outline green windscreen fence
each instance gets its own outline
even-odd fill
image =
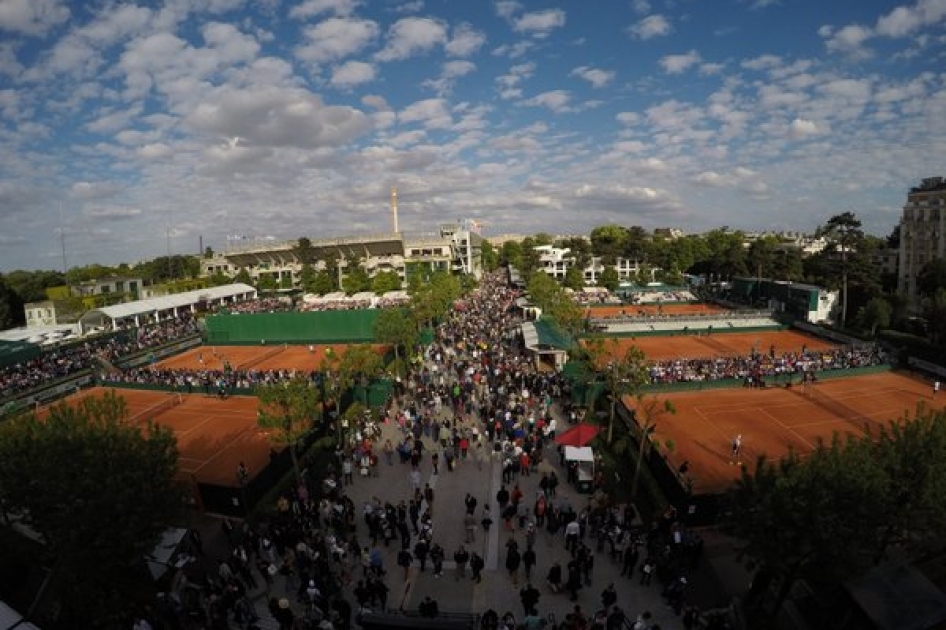
[[[289,312],[227,315],[215,315],[206,317],[207,343],[214,344],[304,343],[361,343],[374,341],[374,326],[380,311],[379,309],[309,312]]]
[[[41,347],[35,344],[24,341],[8,341],[0,340],[0,367],[4,367],[12,365],[35,358],[41,354]]]

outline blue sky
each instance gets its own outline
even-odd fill
[[[471,217],[482,222],[484,233],[586,233],[599,224],[675,227],[691,233],[725,225],[746,230],[811,230],[835,213],[854,210],[870,233],[886,236],[898,220],[907,190],[925,177],[946,174],[946,0],[829,2],[810,0],[629,0],[544,1],[426,0],[172,0],[134,4],[116,1],[0,0],[0,270],[62,267],[60,224],[64,227],[68,265],[131,262],[163,254],[197,252],[199,238],[220,251],[230,235],[281,239],[389,231],[389,190],[398,186],[401,230],[429,232],[442,222]]]

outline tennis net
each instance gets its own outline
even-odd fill
[[[144,410],[133,415],[128,418],[129,424],[136,424],[145,422],[151,420],[183,402],[183,395],[176,393],[171,393],[168,397]]]
[[[847,405],[841,401],[825,394],[819,390],[817,386],[809,385],[807,391],[809,398],[819,406],[837,416],[841,419],[853,425],[862,430],[869,430],[870,426],[873,422],[871,417]]]
[[[251,359],[237,366],[237,369],[242,370],[247,370],[279,354],[288,348],[288,344],[283,344],[274,347],[274,348],[257,357]]]

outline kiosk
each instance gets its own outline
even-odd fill
[[[592,447],[583,447],[565,446],[565,457],[566,465],[577,465],[575,483],[576,488],[579,492],[589,494],[593,492],[595,470],[594,472],[595,460]]]

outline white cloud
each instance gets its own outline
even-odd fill
[[[156,160],[165,158],[173,155],[173,151],[169,145],[158,141],[157,143],[147,144],[138,148],[137,151],[137,155],[143,159],[148,160]]]
[[[631,4],[632,10],[637,13],[641,14],[648,13],[651,9],[651,4],[646,0],[633,0]]]
[[[646,17],[633,25],[628,29],[630,33],[634,38],[642,40],[647,40],[655,37],[668,35],[672,29],[671,24],[665,16],[659,14],[655,14]]]
[[[527,13],[513,20],[513,28],[516,32],[527,33],[531,34],[536,37],[547,37],[553,29],[559,28],[565,25],[566,17],[565,12],[559,9],[548,9],[540,11]]]
[[[570,111],[569,105],[571,97],[570,92],[563,90],[553,90],[544,92],[524,101],[523,104],[528,106],[543,107],[557,113]]]
[[[614,79],[615,75],[615,71],[604,70],[585,66],[581,66],[572,70],[570,75],[578,77],[585,80],[595,88],[600,88],[604,87]]]
[[[867,56],[871,53],[863,47],[866,41],[870,38],[872,34],[869,28],[855,24],[846,26],[836,31],[831,30],[821,29],[823,33],[829,33],[826,37],[826,46],[829,51],[841,53],[854,57],[863,57]]]
[[[70,189],[69,194],[71,198],[86,201],[99,200],[109,198],[114,196],[120,192],[120,186],[113,182],[87,182],[83,181],[74,183]]]
[[[379,95],[366,95],[361,98],[361,102],[365,105],[379,111],[390,111],[391,107],[383,97]]]
[[[94,205],[86,208],[82,213],[90,218],[101,219],[120,220],[133,218],[142,214],[141,208],[137,208],[107,205],[103,206]]]
[[[795,140],[799,140],[824,134],[828,131],[813,121],[799,118],[795,118],[789,126],[788,134],[791,139]]]
[[[640,122],[641,118],[639,114],[635,112],[621,112],[615,116],[616,120],[621,123],[628,126],[634,125]]]
[[[320,15],[324,13],[329,13],[339,16],[347,16],[352,14],[361,3],[359,0],[305,0],[305,1],[291,8],[289,12],[290,17],[297,19],[302,19]]]
[[[433,98],[415,102],[409,105],[397,115],[401,123],[419,123],[429,129],[441,129],[448,128],[452,123],[452,118],[445,99]]]
[[[760,56],[745,60],[740,65],[744,68],[757,71],[773,69],[782,65],[782,59],[778,55],[766,54]]]
[[[296,49],[295,54],[301,60],[316,64],[337,60],[360,52],[378,37],[380,30],[378,25],[374,21],[354,18],[343,18],[339,17],[325,20],[304,30],[306,43]]]
[[[669,74],[680,74],[702,61],[698,51],[692,50],[685,54],[669,55],[662,57],[659,62],[662,69]]]
[[[519,12],[523,8],[520,3],[513,0],[499,0],[495,4],[497,15],[505,19],[510,19],[514,14]]]
[[[459,57],[465,57],[476,53],[486,41],[486,37],[484,33],[476,30],[469,24],[460,24],[454,27],[452,39],[445,44],[445,50],[448,55]]]
[[[315,95],[301,89],[268,87],[258,87],[241,89],[225,85],[205,96],[187,117],[185,123],[188,128],[214,138],[244,138],[249,146],[310,148],[340,146],[369,131],[371,122],[362,112],[346,106],[327,106]]]
[[[347,88],[373,81],[376,77],[376,68],[371,64],[358,61],[350,60],[334,68],[331,75],[330,84],[336,87]]]
[[[386,46],[375,56],[377,60],[385,62],[407,59],[412,56],[425,53],[439,45],[444,45],[447,41],[447,27],[442,21],[429,18],[409,17],[398,21],[388,30]]]
[[[42,36],[52,29],[68,21],[71,14],[66,2],[62,0],[0,0],[0,31],[18,32],[34,36]]]

